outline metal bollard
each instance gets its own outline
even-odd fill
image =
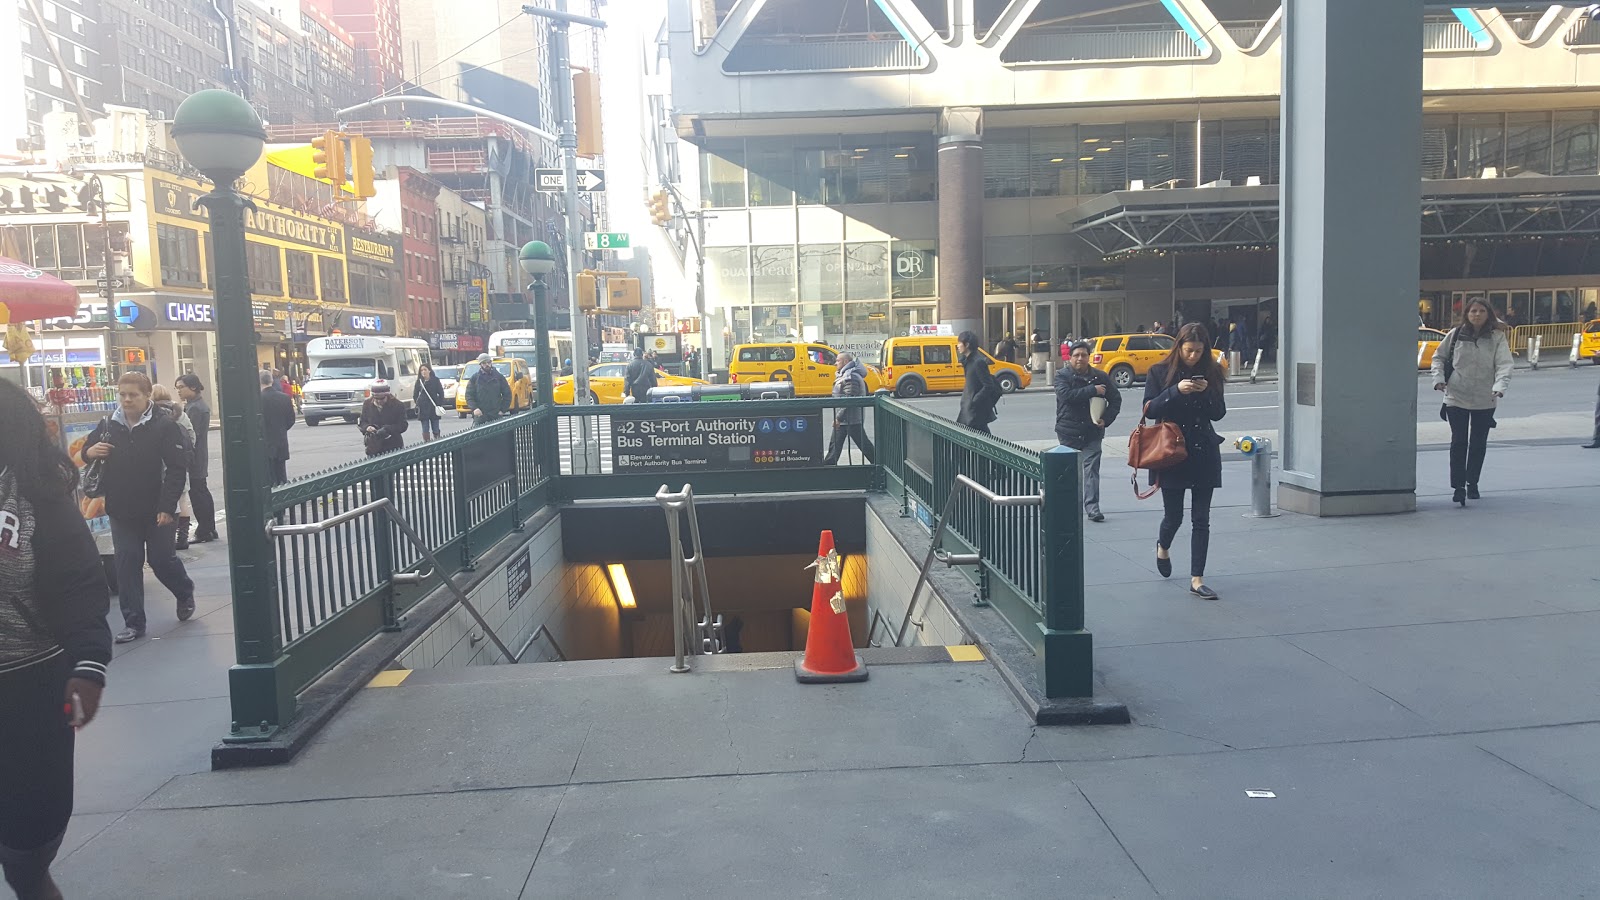
[[[1269,439],[1245,436],[1235,442],[1235,447],[1252,459],[1252,496],[1251,511],[1243,515],[1247,518],[1271,518],[1280,515],[1273,511],[1272,498],[1272,469],[1271,444]]]
[[[1529,356],[1531,369],[1538,370],[1539,366],[1542,343],[1542,336],[1536,335],[1530,339],[1529,350]]]
[[[1572,344],[1569,356],[1569,367],[1576,368],[1579,362],[1582,337],[1581,333],[1573,335]]]
[[[1264,354],[1264,350],[1258,348],[1254,361],[1249,378],[1250,384],[1256,384],[1259,372],[1260,365]]]
[[[1230,378],[1238,377],[1242,367],[1242,354],[1237,351],[1230,351],[1228,354],[1228,373]]]

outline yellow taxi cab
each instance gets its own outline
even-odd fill
[[[894,337],[885,342],[880,361],[882,384],[899,398],[919,397],[925,393],[958,392],[964,388],[965,373],[956,352],[957,337],[945,335]],[[1003,391],[1008,394],[1027,388],[1031,383],[1031,373],[1023,367],[999,360],[980,348]]]
[[[1590,359],[1592,364],[1600,365],[1600,317],[1588,322],[1581,333],[1581,342],[1579,348],[1579,359]]]
[[[513,357],[493,359],[493,365],[507,380],[511,389],[511,412],[531,408],[533,401],[533,380],[525,360]],[[467,389],[471,378],[477,374],[478,363],[470,363],[462,367],[463,378],[457,384],[455,409],[461,419],[471,416],[471,409],[467,404]]]
[[[830,396],[836,372],[837,350],[826,345],[815,343],[754,343],[735,346],[729,368],[730,384],[773,381],[790,381],[794,383],[796,396]],[[874,392],[880,388],[879,374],[869,365],[864,365],[868,393]]]
[[[1175,344],[1175,338],[1162,334],[1126,334],[1101,336],[1090,340],[1090,365],[1106,372],[1119,389],[1128,389],[1138,380],[1146,377],[1151,367],[1165,360]],[[1226,375],[1229,367],[1226,355],[1219,350],[1213,349],[1212,353]]]
[[[597,404],[620,404],[624,400],[627,363],[613,362],[590,366],[589,379],[591,402]],[[558,405],[570,405],[574,403],[575,383],[572,377],[564,377],[553,382],[553,400]],[[676,386],[703,385],[709,383],[699,379],[671,375],[657,367],[658,386]]]
[[[1418,327],[1418,355],[1417,366],[1419,370],[1429,370],[1432,366],[1433,359],[1441,343],[1447,337],[1447,332],[1425,327]]]

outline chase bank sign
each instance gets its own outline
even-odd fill
[[[383,320],[381,316],[375,315],[349,315],[347,319],[352,331],[379,333],[383,331]]]
[[[186,302],[169,302],[164,307],[165,319],[168,323],[176,325],[185,325],[194,324],[210,326],[215,324],[213,306],[208,303]]]

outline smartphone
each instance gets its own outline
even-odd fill
[[[85,720],[81,697],[78,693],[74,691],[71,701],[65,704],[63,711],[69,725],[74,728],[81,728]]]

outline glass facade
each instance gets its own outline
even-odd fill
[[[702,205],[707,208],[782,207],[798,205],[837,205],[929,201],[936,199],[935,145],[931,135],[878,134],[837,136],[796,141],[787,139],[757,139],[710,142],[701,156]]]

